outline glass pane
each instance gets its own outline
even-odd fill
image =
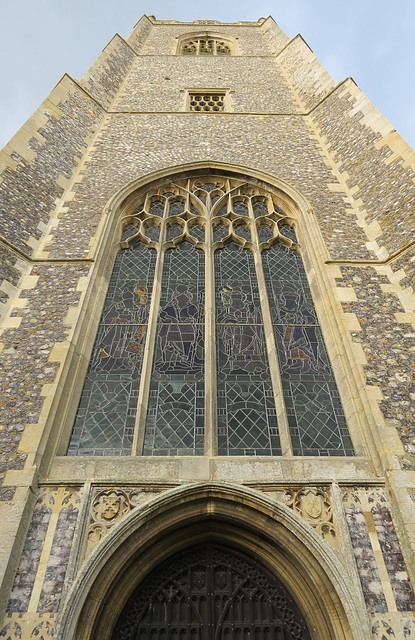
[[[183,202],[179,201],[174,201],[176,202],[170,202],[169,207],[169,216],[181,215],[184,211],[185,209],[185,205]]]
[[[259,227],[258,232],[258,238],[260,243],[265,242],[272,238],[273,236],[273,229],[269,225],[263,224]]]
[[[239,215],[248,217],[248,209],[247,205],[243,202],[239,201],[233,201],[232,204],[232,208],[234,212],[235,213]]]
[[[215,253],[216,316],[217,320],[218,434],[219,455],[277,455],[281,453],[279,440],[275,406],[271,382],[254,261],[252,253],[234,244],[229,244]]]
[[[149,213],[157,216],[162,217],[164,212],[164,200],[162,201],[155,201],[151,202],[149,209]]]
[[[173,224],[167,228],[167,231],[166,238],[168,241],[173,239],[183,234],[183,228],[179,225],[181,224]]]
[[[190,227],[190,233],[193,237],[197,238],[200,242],[204,242],[205,238],[205,228],[200,225],[194,225]]]
[[[310,324],[314,325],[318,323],[307,279],[300,254],[280,244],[277,244],[262,253],[264,272],[267,288],[272,320],[274,324]]]
[[[225,225],[220,224],[215,227],[214,228],[213,234],[214,242],[216,242],[221,240],[228,235],[229,235],[229,230],[227,226]]]
[[[283,389],[293,447],[293,455],[329,455],[333,456],[354,455],[333,373],[315,311],[301,257],[298,253],[280,245],[275,245],[262,254],[263,265],[277,348]]]
[[[279,228],[279,232],[284,236],[296,243],[298,242],[294,229],[290,226],[290,225],[287,224],[283,225]]]
[[[255,218],[266,215],[268,214],[268,210],[267,203],[262,201],[255,201],[253,204],[253,210]]]
[[[144,455],[203,455],[204,449],[204,254],[186,241],[165,253],[159,315],[145,436]]]
[[[115,262],[93,351],[82,394],[67,455],[130,455],[133,438],[139,383],[154,274],[156,253],[140,243],[133,247],[119,252]]]
[[[160,233],[160,228],[154,225],[150,225],[145,228],[145,235],[152,240],[156,242],[158,242]]]
[[[130,223],[124,227],[122,233],[121,240],[124,241],[138,233],[139,229],[139,228],[135,226],[136,225]]]
[[[245,225],[239,225],[239,226],[235,228],[235,234],[249,241],[251,240],[251,236],[250,229]]]

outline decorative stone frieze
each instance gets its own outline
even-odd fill
[[[151,499],[156,494],[161,490],[150,488],[121,488],[111,487],[103,489],[94,489],[90,511],[88,531],[87,532],[87,553],[110,531],[112,527],[125,517],[133,509]]]
[[[299,488],[288,487],[280,488],[268,492],[272,497],[283,503],[290,508],[307,522],[328,542],[335,547],[339,545],[338,530],[334,522],[333,511],[330,494],[328,487],[318,487],[308,486]]]

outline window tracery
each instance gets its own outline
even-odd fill
[[[202,455],[206,451],[218,455],[280,455],[284,450],[297,455],[354,455],[336,385],[300,255],[293,220],[283,212],[273,195],[261,187],[238,179],[211,175],[158,186],[141,197],[140,204],[123,220],[122,245],[115,264],[68,452],[72,455]]]
[[[216,56],[225,55],[231,55],[231,48],[229,43],[221,39],[212,37],[197,37],[181,43],[180,53],[183,55],[212,55]]]
[[[195,92],[193,93],[189,93],[189,111],[206,112],[223,112],[225,109],[225,92]]]

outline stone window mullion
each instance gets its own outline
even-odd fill
[[[286,409],[284,400],[283,389],[280,374],[280,366],[275,341],[271,315],[268,299],[266,284],[263,271],[261,254],[253,209],[251,199],[249,199],[248,204],[249,217],[251,221],[254,241],[254,258],[262,311],[265,337],[267,348],[272,386],[273,387],[278,424],[282,455],[293,455]]]
[[[213,456],[218,454],[217,425],[217,376],[216,353],[215,288],[214,262],[213,245],[213,232],[211,220],[211,203],[210,194],[207,195],[207,219],[205,241],[205,246],[206,250],[205,255],[205,311],[205,454]]]
[[[168,213],[166,204],[162,223],[154,277],[153,292],[149,314],[148,329],[148,333],[144,351],[140,386],[137,405],[137,412],[133,445],[132,450],[132,455],[140,456],[143,455],[143,451],[151,378],[152,369],[156,343],[156,339],[162,280],[164,264],[166,231],[167,227],[166,219]]]

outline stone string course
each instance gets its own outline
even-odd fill
[[[366,236],[356,224],[356,215],[341,194],[328,190],[327,185],[335,180],[321,157],[316,142],[310,138],[304,122],[297,117],[252,116],[248,118],[234,115],[188,113],[181,115],[113,115],[97,136],[90,157],[83,167],[83,182],[74,186],[75,198],[64,204],[69,211],[62,213],[58,226],[53,230],[54,237],[47,249],[52,257],[83,257],[88,255],[90,238],[94,233],[106,203],[122,186],[142,175],[166,167],[208,160],[226,163],[234,163],[268,172],[294,185],[310,200],[329,249],[335,258],[367,257]]]
[[[184,89],[212,89],[227,88],[231,89],[232,110],[236,112],[285,113],[289,114],[298,112],[298,108],[293,102],[292,95],[285,81],[278,70],[274,58],[212,57],[171,56],[167,57],[158,56],[149,58],[139,57],[123,88],[113,105],[112,109],[118,111],[184,111]]]
[[[406,246],[414,239],[415,229],[415,218],[413,214],[415,203],[415,173],[410,167],[404,168],[398,159],[386,163],[392,152],[388,146],[383,146],[379,151],[374,144],[381,139],[381,135],[362,123],[363,113],[358,112],[353,117],[349,115],[356,102],[348,95],[340,97],[338,89],[318,106],[312,114],[312,119],[320,128],[322,135],[326,138],[330,152],[339,166],[340,171],[348,174],[348,187],[356,189],[354,197],[361,200],[367,214],[367,224],[377,220],[382,230],[382,234],[377,240],[378,244],[386,248],[387,252],[391,254]]]
[[[64,189],[56,183],[60,175],[69,180],[86,147],[85,141],[99,122],[102,114],[99,108],[79,89],[75,88],[67,93],[66,98],[57,105],[62,114],[58,119],[51,113],[46,125],[38,130],[41,140],[34,137],[29,141],[29,147],[36,154],[32,162],[28,162],[17,153],[13,152],[11,158],[17,166],[13,168],[6,168],[1,177],[0,190],[0,225],[7,240],[28,254],[32,253],[30,238],[40,239],[42,235],[39,223],[47,224],[54,208],[56,199],[63,194]]]

